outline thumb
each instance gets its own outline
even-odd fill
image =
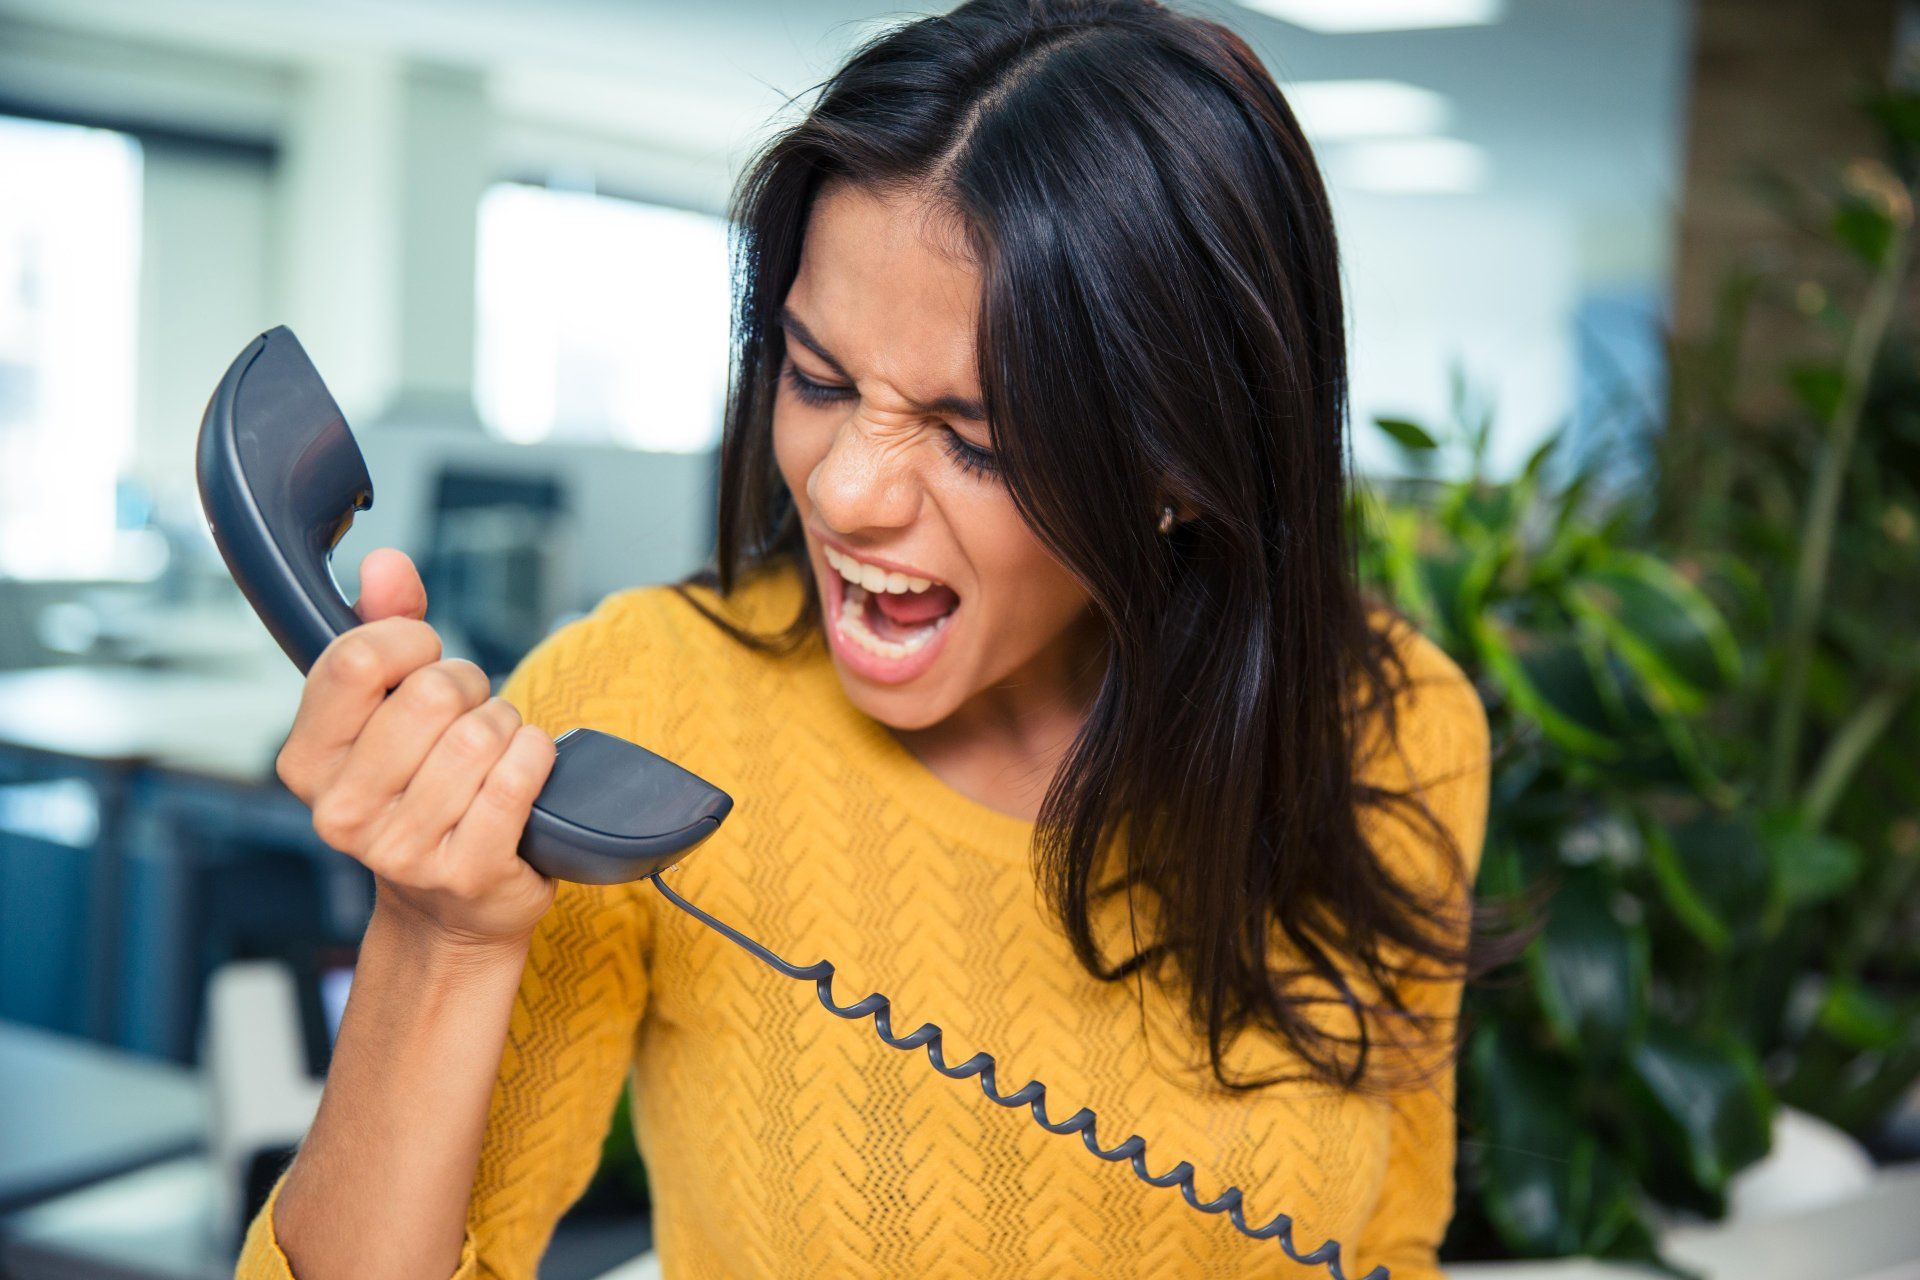
[[[364,623],[397,616],[423,620],[427,605],[427,597],[423,582],[411,559],[404,553],[392,548],[381,548],[371,552],[363,559],[360,570],[361,595],[354,609]]]

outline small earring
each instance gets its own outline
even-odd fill
[[[1172,505],[1164,505],[1161,511],[1157,526],[1159,534],[1163,536],[1170,534],[1175,524],[1175,511]]]

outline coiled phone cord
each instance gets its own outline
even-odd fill
[[[1204,1214],[1227,1213],[1237,1230],[1256,1240],[1276,1238],[1287,1255],[1302,1266],[1326,1265],[1330,1280],[1348,1280],[1340,1261],[1340,1244],[1331,1238],[1310,1253],[1300,1254],[1292,1241],[1292,1218],[1283,1212],[1261,1227],[1249,1227],[1244,1215],[1241,1189],[1232,1186],[1211,1201],[1201,1202],[1195,1187],[1193,1165],[1183,1160],[1163,1175],[1149,1174],[1144,1156],[1145,1140],[1134,1134],[1112,1150],[1100,1147],[1095,1131],[1096,1115],[1085,1106],[1062,1122],[1050,1121],[1045,1108],[1045,1086],[1035,1079],[1006,1096],[996,1090],[994,1056],[983,1051],[952,1067],[946,1064],[942,1051],[942,1030],[929,1022],[902,1038],[892,1034],[889,998],[874,991],[853,1005],[838,1005],[831,995],[835,966],[827,959],[805,967],[789,962],[759,942],[701,909],[674,891],[657,872],[647,877],[671,903],[787,977],[814,982],[819,1000],[828,1011],[848,1021],[871,1016],[880,1039],[893,1048],[909,1051],[924,1045],[933,1068],[951,1079],[978,1076],[984,1096],[1007,1109],[1028,1106],[1037,1124],[1055,1134],[1079,1133],[1088,1151],[1109,1162],[1128,1160],[1139,1179],[1155,1187],[1178,1186],[1187,1203]],[[1389,1280],[1389,1268],[1377,1266],[1359,1280]]]

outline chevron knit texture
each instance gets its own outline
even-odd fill
[[[1203,1201],[1237,1184],[1251,1225],[1288,1213],[1302,1253],[1333,1236],[1349,1280],[1386,1265],[1395,1280],[1438,1280],[1435,1251],[1452,1211],[1453,1072],[1442,1064],[1423,1084],[1382,1098],[1299,1082],[1236,1095],[1215,1085],[1174,997],[1153,983],[1100,983],[1081,969],[1042,902],[1027,860],[1033,826],[954,792],[846,698],[822,641],[782,658],[740,648],[665,587],[621,592],[538,647],[509,681],[508,699],[549,732],[588,726],[636,740],[717,783],[737,800],[726,826],[667,879],[678,892],[797,963],[833,960],[842,1004],[876,990],[891,997],[896,1035],[931,1020],[945,1030],[945,1061],[992,1052],[1003,1093],[1041,1079],[1054,1120],[1091,1106],[1104,1146],[1140,1134],[1153,1174],[1190,1160]],[[557,1219],[589,1181],[618,1091],[632,1086],[637,1138],[650,1175],[658,1253],[668,1280],[811,1277],[1326,1277],[1158,1187],[983,1097],[976,1081],[940,1077],[923,1055],[885,1047],[869,1024],[830,1017],[807,984],[782,977],[673,907],[646,883],[605,888],[563,885],[531,948],[496,1088],[458,1277],[531,1278]],[[1469,681],[1429,640],[1402,632],[1412,685],[1402,699],[1399,751],[1368,749],[1362,775],[1395,786],[1416,785],[1457,844],[1470,882],[1483,837],[1488,781],[1487,719]],[[1369,830],[1396,873],[1434,893],[1467,892],[1430,833],[1401,818],[1375,818]],[[762,574],[723,603],[733,616],[770,631],[793,616],[801,581],[791,570]],[[267,1204],[250,1229],[237,1274],[244,1280],[288,1280]],[[1294,1061],[1278,1044],[1243,1036],[1229,1063],[1262,1072]],[[1408,983],[1411,1004],[1446,1016],[1458,1006],[1457,982]]]

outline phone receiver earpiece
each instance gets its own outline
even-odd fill
[[[359,512],[372,506],[373,490],[363,456],[338,406],[293,333],[282,325],[257,337],[232,363],[209,400],[198,439],[196,478],[214,542],[236,582],[274,638],[302,672],[306,673],[331,641],[360,622],[333,579],[328,558]],[[558,737],[554,770],[537,800],[520,846],[521,855],[543,874],[580,883],[607,884],[640,880],[672,865],[715,831],[731,810],[732,798],[702,778],[635,744],[591,729],[574,729]]]

